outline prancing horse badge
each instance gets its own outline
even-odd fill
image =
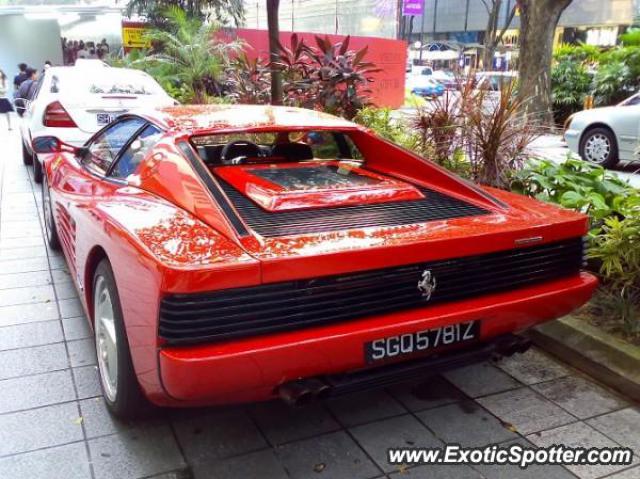
[[[429,301],[431,297],[437,286],[437,282],[435,277],[430,270],[424,270],[422,274],[421,279],[417,284],[417,287],[425,301]]]

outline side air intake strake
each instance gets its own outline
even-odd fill
[[[273,237],[326,232],[368,227],[384,227],[399,226],[439,220],[482,215],[490,212],[471,204],[426,188],[419,188],[424,195],[424,199],[351,206],[325,207],[314,209],[273,212],[266,211],[226,182],[220,179],[221,186],[239,214],[250,228],[263,237]]]
[[[581,237],[560,242],[481,255],[302,280],[222,290],[206,293],[168,295],[160,303],[159,336],[172,344],[208,341],[216,341],[245,336],[252,336],[293,330],[404,310],[428,307],[433,304],[467,299],[498,292],[515,289],[578,274],[583,263],[583,243]],[[427,269],[438,284],[427,302],[417,285]]]

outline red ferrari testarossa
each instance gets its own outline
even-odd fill
[[[34,138],[34,147],[44,161],[43,201],[48,242],[54,247],[61,246],[95,334],[101,383],[107,404],[116,415],[131,416],[148,400],[158,405],[183,406],[264,400],[278,396],[291,403],[362,390],[431,374],[496,355],[508,355],[526,349],[528,343],[515,333],[566,314],[589,299],[597,281],[582,270],[585,216],[511,193],[471,185],[432,163],[390,143],[356,124],[322,113],[286,107],[254,106],[198,106],[170,108],[121,117],[100,131],[83,148],[74,148],[52,137]]]

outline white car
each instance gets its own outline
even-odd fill
[[[69,67],[53,67],[46,69],[32,90],[31,98],[25,100],[25,111],[20,126],[23,151],[23,162],[34,166],[34,180],[39,183],[42,179],[42,167],[31,147],[33,137],[48,135],[54,136],[74,146],[81,146],[95,133],[120,115],[139,108],[171,106],[177,104],[150,75],[144,72],[132,69],[112,68],[100,62],[92,62]]]
[[[621,160],[637,160],[636,152],[640,141],[640,92],[615,106],[590,109],[579,112],[571,116],[566,122],[564,137],[569,149],[580,156],[583,160],[597,164],[604,167],[613,167]]]

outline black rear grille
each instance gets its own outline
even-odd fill
[[[445,260],[332,276],[193,294],[177,294],[164,297],[160,307],[159,336],[171,343],[214,341],[245,336],[252,336],[327,324],[397,311],[423,307],[433,304],[455,301],[518,288],[577,274],[583,262],[583,243],[579,237],[561,242],[482,255]],[[416,286],[427,268],[437,280],[436,288],[427,304]]]
[[[266,211],[229,184],[219,179],[222,188],[240,215],[253,230],[263,237],[274,237],[325,232],[367,227],[382,227],[399,226],[438,220],[458,218],[488,214],[489,211],[471,204],[426,188],[419,188],[424,195],[424,199],[352,206],[326,207],[315,209],[274,212]]]

